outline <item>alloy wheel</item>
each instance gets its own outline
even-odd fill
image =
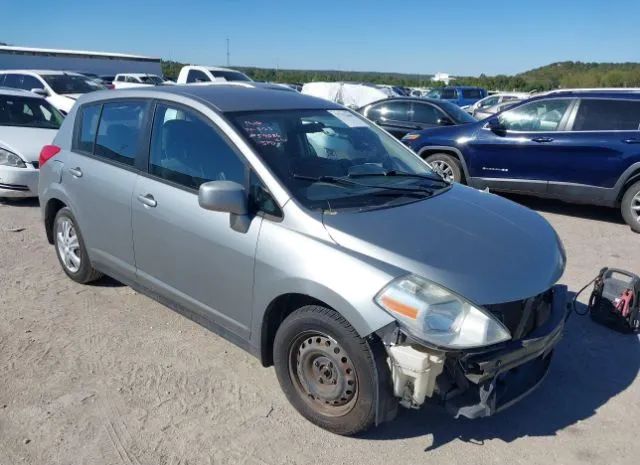
[[[640,191],[632,198],[630,207],[631,209],[632,216],[636,221],[640,223]]]
[[[59,254],[64,267],[71,273],[76,273],[79,271],[81,264],[81,257],[79,239],[72,221],[68,218],[63,216],[58,221],[56,231],[56,243]]]
[[[449,164],[444,161],[440,160],[437,160],[429,162],[430,166],[448,182],[454,182],[455,180],[453,169]]]
[[[358,384],[356,372],[349,356],[344,348],[333,338],[320,332],[313,331],[300,334],[291,346],[289,358],[289,372],[295,388],[308,405],[321,414],[334,417],[344,415],[350,412],[356,403],[358,392]]]

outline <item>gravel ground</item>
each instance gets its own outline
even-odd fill
[[[580,317],[570,318],[566,335],[557,352],[548,378],[535,393],[505,412],[491,418],[472,421],[451,419],[437,408],[401,412],[398,419],[356,439],[334,436],[307,423],[289,406],[279,388],[273,369],[263,369],[256,359],[217,336],[155,302],[108,278],[90,286],[76,285],[61,272],[52,247],[46,242],[36,201],[0,203],[0,465],[28,464],[317,464],[496,464],[500,463],[593,464],[638,463],[640,422],[639,337],[620,335]],[[602,266],[617,266],[640,273],[640,235],[633,234],[615,211],[519,197],[515,199],[541,212],[555,226],[567,249],[568,267],[562,281],[575,291],[592,278]]]

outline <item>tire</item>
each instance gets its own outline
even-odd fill
[[[630,186],[625,192],[621,202],[621,209],[622,215],[625,221],[634,232],[640,233],[640,180]]]
[[[460,183],[464,183],[465,181],[460,161],[456,157],[443,153],[436,153],[426,157],[425,161],[431,165],[434,169],[436,171],[448,180]]]
[[[72,280],[82,284],[85,284],[96,280],[104,275],[92,267],[82,236],[75,219],[69,208],[65,207],[58,211],[55,218],[53,227],[54,245],[58,259],[63,270]]]
[[[387,366],[377,360],[369,343],[360,337],[346,319],[333,310],[319,306],[305,306],[293,312],[282,323],[277,332],[274,343],[274,365],[280,385],[290,403],[309,421],[331,432],[342,435],[352,435],[363,432],[370,428],[375,422],[377,392],[386,393],[385,389],[379,389],[379,379],[388,379],[388,376],[378,376],[378,370],[389,370]]]

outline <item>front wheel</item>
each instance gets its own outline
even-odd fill
[[[436,153],[426,157],[425,160],[430,166],[448,182],[457,182],[461,183],[464,182],[464,178],[460,161],[455,157],[445,153]]]
[[[621,208],[622,215],[626,223],[630,226],[633,231],[640,233],[640,180],[627,189],[622,199]]]
[[[369,343],[360,337],[347,321],[337,312],[321,306],[306,306],[295,311],[285,319],[279,328],[274,341],[274,364],[280,385],[291,404],[308,420],[321,427],[337,434],[352,435],[365,431],[374,424],[376,412],[376,394],[379,390],[376,361]]]

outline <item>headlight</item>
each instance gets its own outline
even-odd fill
[[[7,150],[0,148],[0,165],[21,168],[26,168],[25,162],[17,155]]]
[[[411,335],[425,342],[441,347],[456,349],[466,349],[490,345],[511,339],[509,331],[497,320],[485,311],[458,295],[434,283],[415,275],[410,275],[391,281],[375,298],[375,302],[397,319]]]

